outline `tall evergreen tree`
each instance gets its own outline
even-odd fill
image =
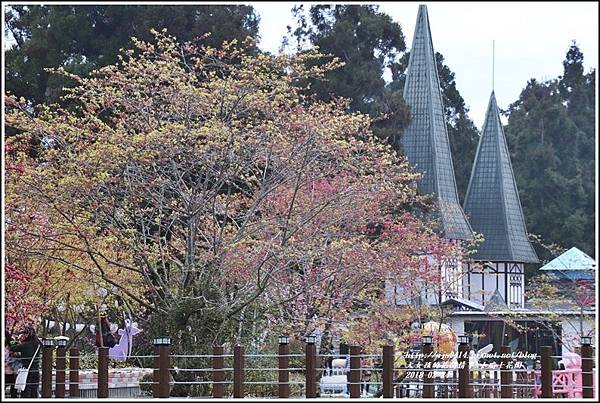
[[[326,81],[314,82],[311,88],[319,99],[330,99],[332,95],[350,98],[352,102],[350,106],[353,110],[369,113],[373,117],[384,115],[388,117],[375,122],[373,129],[376,134],[395,144],[399,144],[399,137],[410,121],[410,110],[404,101],[402,93],[409,55],[400,25],[379,10],[377,6],[367,5],[319,5],[310,7],[307,17],[302,5],[293,9],[298,25],[293,34],[299,50],[308,44],[318,46],[324,52],[338,57],[347,65],[329,73]],[[459,195],[462,200],[465,194],[478,141],[478,131],[468,115],[468,109],[457,88],[454,74],[445,63],[441,53],[436,53],[437,66],[446,114],[446,119]],[[391,76],[391,82],[385,83],[384,76],[387,69]]]
[[[567,247],[575,246],[593,256],[595,243],[594,234],[595,213],[594,208],[595,124],[594,105],[595,71],[584,74],[583,55],[574,42],[570,48],[563,63],[565,73],[556,79],[542,82],[533,79],[528,82],[517,101],[510,106],[507,112],[509,117],[506,133],[528,229],[549,243],[554,243]],[[543,258],[549,258],[547,251],[539,249],[538,254]]]
[[[150,29],[160,30],[164,28],[181,41],[189,41],[208,32],[212,34],[203,42],[213,46],[220,46],[224,40],[243,39],[247,36],[257,37],[259,19],[251,6],[235,5],[89,5],[14,5],[7,9],[5,16],[6,36],[14,38],[15,45],[6,51],[6,90],[35,104],[55,101],[67,82],[48,73],[43,68],[63,66],[68,71],[79,74],[85,74],[92,70],[116,62],[119,48],[131,48],[131,36],[146,40],[151,39]]]
[[[293,32],[288,28],[289,35],[296,40],[297,46],[300,51],[307,45],[318,46],[323,53],[330,54],[341,59],[346,65],[327,74],[326,80],[315,81],[311,83],[310,91],[319,99],[328,100],[335,96],[351,99],[350,110],[369,114],[374,117],[386,114],[388,119],[378,121],[374,126],[375,133],[384,138],[390,138],[398,128],[404,128],[408,124],[409,114],[407,105],[403,101],[401,93],[387,86],[383,76],[387,69],[394,71],[401,55],[406,49],[404,37],[401,27],[375,5],[314,5],[307,11],[301,5],[292,9],[297,21],[297,27]]]

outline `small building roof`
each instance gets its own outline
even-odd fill
[[[450,297],[440,305],[452,305],[463,308],[467,310],[476,311],[484,311],[485,307],[482,305],[464,298],[454,297]]]
[[[500,293],[498,289],[496,289],[492,295],[490,299],[486,305],[484,311],[489,312],[497,310],[504,310],[508,312],[509,308],[506,302]]]
[[[577,280],[581,279],[590,280],[594,279],[596,264],[595,260],[577,248],[573,247],[562,254],[539,269],[539,270],[549,272],[561,278],[566,278],[572,280]]]

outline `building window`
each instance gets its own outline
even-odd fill
[[[518,305],[517,306],[521,307],[521,298],[522,294],[521,285],[521,275],[517,274],[510,274],[510,304],[512,306]]]

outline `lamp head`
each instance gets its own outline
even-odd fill
[[[170,346],[171,344],[171,340],[169,336],[158,336],[153,339],[153,342],[154,346]]]
[[[66,347],[67,344],[69,340],[69,338],[65,336],[58,336],[54,338],[54,344],[56,347],[60,347],[62,348]]]

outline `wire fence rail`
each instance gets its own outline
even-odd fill
[[[145,397],[149,398],[188,397],[204,398],[251,397],[328,397],[332,396],[402,398],[548,398],[557,397],[580,398],[593,398],[596,392],[594,363],[591,345],[582,345],[580,366],[576,368],[558,369],[555,363],[564,357],[551,355],[551,347],[543,347],[539,368],[521,368],[518,361],[503,354],[497,362],[473,363],[468,343],[460,343],[457,357],[443,361],[434,358],[432,344],[422,344],[420,354],[411,356],[401,364],[393,346],[385,346],[381,354],[367,354],[359,346],[351,346],[348,355],[317,354],[315,343],[307,343],[303,353],[290,353],[288,344],[281,343],[277,353],[246,353],[243,346],[235,346],[232,352],[225,352],[223,346],[214,346],[212,354],[178,353],[172,355],[168,344],[156,345],[154,354],[136,355],[129,358],[152,360],[152,366],[148,366],[121,370],[108,370],[108,348],[98,348],[98,367],[92,370],[79,369],[79,350],[70,349],[68,354],[59,347],[43,346],[39,368],[31,368],[26,387],[37,388],[41,379],[41,397],[72,398]],[[510,352],[509,347],[502,347],[502,352]]]

